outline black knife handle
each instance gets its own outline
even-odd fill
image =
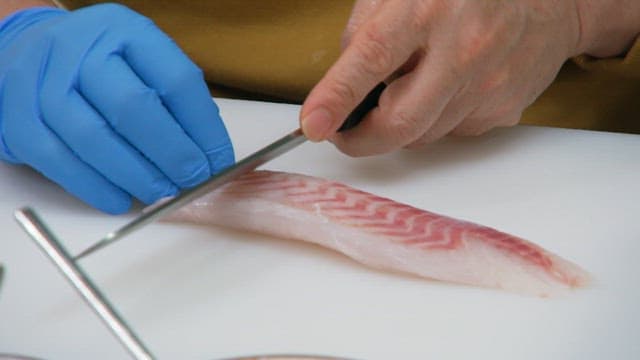
[[[378,106],[379,98],[386,87],[386,84],[382,82],[375,87],[365,98],[352,112],[346,119],[342,125],[337,131],[340,132],[348,130],[354,127],[360,123],[369,111],[373,109]]]

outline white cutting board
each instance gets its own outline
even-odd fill
[[[312,353],[364,359],[640,359],[640,136],[531,127],[497,130],[481,138],[451,139],[419,152],[404,151],[375,158],[351,159],[338,153],[330,144],[306,144],[266,166],[271,169],[299,172],[333,179],[422,208],[485,224],[529,239],[585,267],[597,280],[591,288],[557,299],[531,298],[498,291],[451,285],[371,270],[335,253],[315,246],[228,230],[157,223],[83,261],[83,265],[159,359],[214,359],[258,353]],[[73,254],[134,216],[111,217],[92,210],[29,170],[0,164],[0,260],[6,267],[4,286],[0,291],[0,352],[17,352],[50,359],[127,359],[127,354],[43,255],[12,220],[12,210],[25,203],[35,206]],[[296,127],[298,106],[222,100],[218,101],[240,158]]]

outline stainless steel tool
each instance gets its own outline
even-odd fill
[[[88,304],[103,321],[116,337],[136,360],[149,360],[154,359],[150,352],[100,291],[77,263],[71,257],[64,247],[33,210],[29,208],[23,208],[15,211],[15,218],[22,227],[52,261]]]
[[[245,158],[196,187],[185,191],[178,196],[146,211],[132,221],[115,231],[108,234],[103,238],[74,257],[70,255],[63,245],[32,208],[26,207],[16,210],[14,215],[19,224],[49,258],[122,344],[135,360],[150,360],[155,358],[145,345],[78,264],[78,260],[120,239],[134,231],[185,205],[228,182],[233,180],[296,147],[307,140],[299,128],[260,150]],[[347,130],[357,125],[371,109],[377,106],[379,97],[386,86],[382,83],[369,93],[362,103],[352,112],[338,131]],[[324,359],[319,357],[304,356],[280,357],[261,356],[260,359]]]

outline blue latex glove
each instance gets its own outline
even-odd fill
[[[201,72],[176,45],[148,19],[123,6],[106,3],[71,12],[53,8],[34,8],[15,13],[0,23],[0,158],[10,162],[28,164],[86,202],[108,213],[122,213],[130,208],[132,196],[148,204],[205,180],[212,174],[234,162],[233,149],[217,108],[211,98]]]

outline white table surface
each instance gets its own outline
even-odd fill
[[[422,208],[485,224],[527,238],[581,265],[594,275],[594,286],[557,299],[539,299],[490,290],[450,285],[372,270],[331,251],[311,245],[223,229],[157,223],[82,261],[82,265],[160,359],[213,359],[259,353],[311,353],[366,359],[640,359],[640,136],[531,127],[497,130],[484,137],[448,140],[417,152],[403,151],[375,158],[352,159],[338,153],[330,144],[306,144],[266,166],[270,169],[299,172],[333,179]],[[125,351],[12,219],[12,210],[27,203],[36,207],[73,254],[134,216],[111,217],[92,210],[28,169],[0,164],[0,261],[6,269],[0,296],[0,352],[17,352],[49,359],[128,359]],[[220,99],[220,105],[240,158],[297,126],[297,106]]]

